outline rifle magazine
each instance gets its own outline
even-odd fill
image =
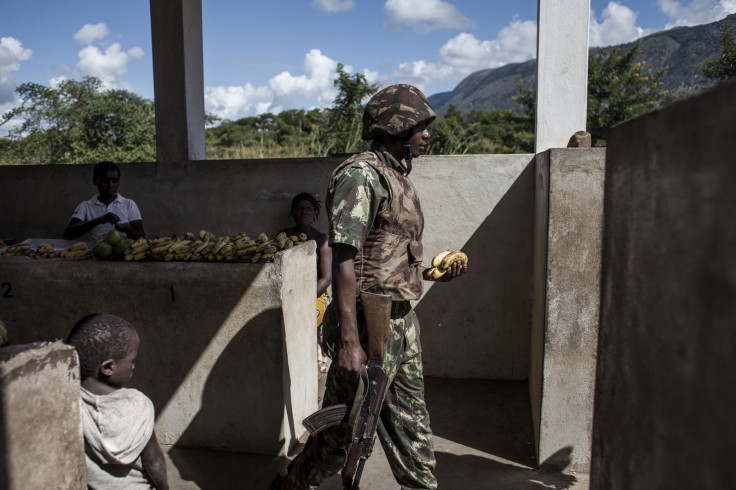
[[[302,423],[311,436],[315,436],[320,432],[326,429],[348,422],[350,412],[347,404],[337,404],[322,409],[310,415],[304,419]]]

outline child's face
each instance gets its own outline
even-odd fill
[[[118,388],[122,387],[132,378],[135,367],[135,360],[137,356],[140,343],[138,335],[130,333],[129,336],[129,344],[128,353],[124,358],[113,360],[114,363],[112,375],[107,380],[109,384]]]
[[[115,170],[108,170],[104,176],[96,179],[94,183],[97,186],[100,197],[106,197],[113,196],[117,193],[120,177],[119,173]]]

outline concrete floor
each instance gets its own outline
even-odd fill
[[[437,459],[437,476],[441,489],[464,489],[532,490],[553,489],[587,490],[589,486],[588,475],[562,472],[533,470],[536,465],[527,382],[475,380],[456,380],[428,378],[426,382],[426,395],[435,437],[435,451]],[[172,489],[193,490],[266,489],[272,478],[288,464],[288,459],[248,454],[241,454],[175,447],[164,447],[167,459],[169,480]],[[361,485],[365,489],[398,489],[381,448],[377,442],[373,455],[367,462]],[[335,476],[319,488],[329,490],[340,490],[339,476]]]

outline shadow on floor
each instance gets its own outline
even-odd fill
[[[588,475],[574,475],[546,469],[565,467],[558,463],[568,457],[572,448],[563,448],[554,456],[556,465],[540,465],[546,470],[536,470],[527,382],[475,380],[458,380],[427,378],[425,382],[432,427],[435,434],[435,449],[437,460],[437,474],[441,489],[556,490],[588,490]],[[174,447],[166,448],[171,489],[193,490],[266,489],[272,478],[288,464],[288,459],[264,456]],[[398,489],[379,443],[373,455],[366,465],[361,487],[374,490]],[[339,476],[335,476],[322,485],[321,490],[340,490]]]
[[[288,464],[289,459],[283,458],[250,454],[198,449],[174,446],[164,448],[166,455],[170,488],[174,490],[192,490],[196,489],[211,490],[267,489],[270,482],[279,471]]]
[[[435,436],[519,464],[532,467],[536,465],[532,422],[527,381],[460,380],[441,378],[427,378],[425,384],[426,397],[431,419],[431,426]]]
[[[442,453],[437,453],[438,470],[437,474],[441,489],[467,489],[530,490],[553,489],[560,490],[578,488],[588,488],[574,485],[579,481],[576,476],[564,473],[540,471],[509,464],[501,463],[483,456],[475,455],[457,455]]]

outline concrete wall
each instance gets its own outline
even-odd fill
[[[591,489],[627,489],[680,488],[719,489],[734,488],[733,457],[736,453],[736,328],[736,204],[733,189],[736,178],[736,154],[733,147],[736,136],[736,83],[730,83],[612,128],[609,139],[606,174],[600,341],[596,386]]]
[[[427,266],[435,254],[448,248],[461,249],[469,255],[469,271],[464,277],[449,283],[425,283],[425,294],[416,307],[422,330],[422,341],[425,375],[458,378],[503,379],[521,380],[527,379],[531,293],[531,270],[533,203],[533,179],[530,155],[465,156],[463,157],[433,157],[429,162],[420,165],[418,159],[413,174],[425,216],[424,262]]]
[[[339,159],[303,160],[211,161],[150,164],[121,164],[121,179],[119,191],[123,196],[134,199],[140,207],[146,232],[149,237],[196,232],[203,228],[218,235],[231,235],[241,231],[252,233],[266,232],[270,235],[279,229],[294,224],[288,217],[291,198],[301,191],[316,193],[323,201],[329,176]],[[31,237],[60,238],[76,206],[98,192],[92,181],[92,165],[44,165],[40,166],[2,166],[0,170],[0,238],[27,238]],[[320,216],[319,227],[326,229],[326,216]]]
[[[527,379],[531,292],[532,232],[534,189],[531,155],[480,155],[468,156],[421,157],[415,160],[413,175],[425,213],[425,265],[437,251],[460,247],[470,255],[470,273],[454,283],[433,285],[418,304],[427,375],[463,378]],[[147,236],[151,237],[204,229],[220,234],[274,232],[293,223],[288,217],[291,198],[300,191],[313,192],[323,201],[329,176],[341,158],[311,159],[224,161],[122,165],[121,195],[135,199],[142,211]],[[47,166],[0,167],[0,238],[59,238],[76,205],[97,192],[91,181],[91,165]],[[324,209],[316,226],[327,231]]]
[[[536,156],[536,193],[534,239],[534,267],[530,373],[530,394],[538,462],[584,472],[589,471],[599,311],[601,240],[605,149],[553,149]]]
[[[110,312],[131,321],[138,329],[141,341],[136,371],[130,385],[141,390],[153,400],[157,415],[156,431],[161,443],[225,449],[283,456],[305,433],[300,420],[317,409],[316,328],[315,300],[316,294],[315,242],[308,242],[277,255],[275,262],[261,265],[233,263],[116,262],[93,260],[0,260],[0,279],[11,286],[10,296],[0,301],[0,314],[14,343],[65,338],[75,322],[87,313]]]
[[[55,343],[38,346],[11,346],[0,349],[0,442],[0,489],[7,490],[41,489],[78,490],[86,487],[84,448],[79,410],[80,396],[79,392],[80,386],[78,362],[74,349],[61,343]]]

